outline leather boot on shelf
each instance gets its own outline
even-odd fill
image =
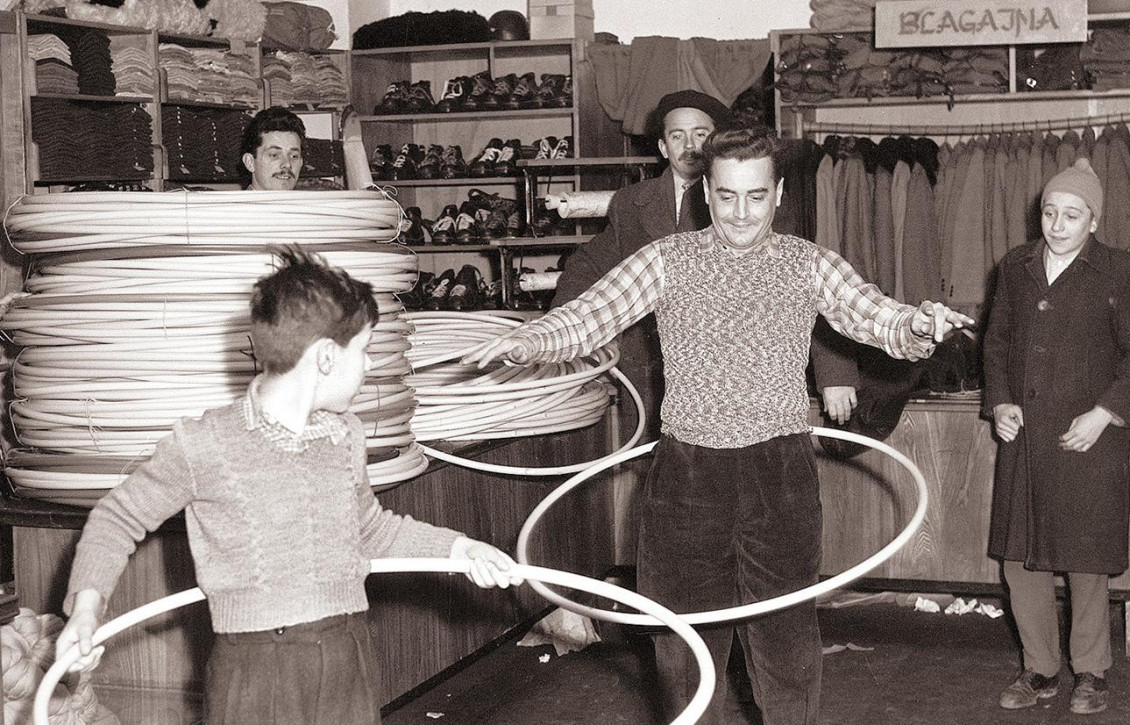
[[[535,73],[527,72],[518,78],[512,93],[505,103],[505,108],[512,110],[537,108],[538,88]]]
[[[456,179],[465,178],[469,175],[467,165],[463,157],[462,150],[459,145],[449,145],[444,150],[442,155],[440,171],[440,176],[445,179]]]
[[[384,96],[380,102],[374,107],[373,115],[388,115],[404,113],[405,105],[409,95],[410,81],[398,81],[390,84],[387,88]]]
[[[493,92],[483,102],[483,110],[503,110],[507,109],[507,105],[513,93],[518,80],[517,75],[512,73],[495,78]]]
[[[404,103],[404,113],[429,113],[433,111],[435,106],[435,102],[431,93],[431,86],[430,81],[418,81],[411,84],[409,88],[407,97]]]
[[[510,139],[504,143],[495,162],[493,172],[493,176],[510,176],[515,174],[517,170],[516,162],[522,158],[521,143],[519,139]]]
[[[565,75],[559,74],[543,73],[541,76],[541,83],[539,87],[535,103],[537,108],[549,108],[562,107],[560,102],[565,82]]]
[[[447,309],[447,299],[454,284],[455,275],[453,269],[446,269],[436,280],[436,282],[425,304],[426,309],[435,311]]]
[[[471,88],[460,110],[467,111],[478,111],[487,109],[487,101],[494,92],[495,84],[488,71],[483,70],[470,77]]]
[[[481,274],[476,266],[468,264],[462,267],[456,276],[454,284],[447,298],[447,309],[458,311],[476,310],[481,308],[481,302],[483,282]]]
[[[482,232],[478,221],[475,216],[476,212],[474,205],[469,202],[463,202],[460,208],[459,213],[455,220],[454,240],[456,244],[479,244],[482,240]]]
[[[573,158],[573,136],[566,136],[559,140],[553,150],[551,158],[558,159]]]
[[[423,158],[422,149],[416,144],[404,144],[394,160],[390,168],[389,180],[397,181],[417,179],[417,165]]]
[[[440,215],[431,225],[431,231],[432,243],[438,245],[449,245],[454,243],[455,239],[455,232],[456,218],[459,213],[458,208],[453,204],[448,204],[443,209]]]
[[[456,112],[462,110],[467,98],[470,94],[473,84],[471,78],[467,76],[460,76],[447,81],[441,98],[435,105],[435,111],[442,113]]]
[[[562,86],[555,105],[559,108],[568,108],[573,106],[573,87],[571,75],[565,75]]]
[[[435,276],[432,272],[421,271],[413,288],[408,292],[400,295],[400,299],[405,308],[409,310],[418,310],[423,309],[435,284]]]
[[[442,159],[444,151],[443,147],[437,144],[430,144],[417,168],[417,177],[420,179],[435,179],[439,178],[442,164]]]
[[[501,139],[497,138],[492,138],[480,153],[471,162],[469,166],[469,172],[471,177],[480,177],[493,176],[495,164],[501,154],[503,143]]]
[[[391,168],[395,157],[389,144],[381,144],[374,149],[370,159],[370,170],[374,180],[386,181],[390,179],[391,173]]]
[[[426,222],[422,217],[420,207],[412,206],[405,209],[406,220],[409,224],[408,229],[402,235],[403,241],[410,246],[421,246],[426,244],[424,229],[425,230]]]
[[[537,148],[535,158],[541,160],[546,160],[554,158],[553,153],[558,144],[558,139],[554,136],[548,136],[537,140],[536,144]]]

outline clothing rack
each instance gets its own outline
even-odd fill
[[[816,121],[803,123],[803,136],[822,133],[829,134],[865,136],[968,136],[1030,131],[1046,131],[1080,129],[1090,126],[1099,126],[1130,121],[1130,111],[1115,113],[1067,118],[1001,123],[984,123],[957,125],[887,125],[864,123],[822,122]]]

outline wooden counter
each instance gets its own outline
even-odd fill
[[[388,703],[543,610],[547,604],[528,587],[505,591],[478,589],[463,577],[430,574],[370,576],[371,624],[381,669],[380,686]],[[167,694],[163,713],[144,712],[134,721],[129,711],[117,710],[124,723],[192,722],[212,636],[204,603],[177,610],[116,637],[95,676],[100,691],[126,688]],[[530,511],[565,477],[519,480],[438,464],[420,477],[378,495],[385,507],[454,529],[512,551],[520,528]],[[21,605],[39,612],[60,612],[68,575],[84,512],[68,507],[29,503],[21,515],[15,505],[0,513],[0,523],[14,526],[15,580]],[[550,513],[531,545],[531,562],[599,577],[613,565],[611,488],[594,484],[570,495]],[[110,603],[111,616],[196,584],[186,538],[174,521],[144,542],[135,553]],[[519,466],[553,466],[590,460],[595,452],[607,451],[605,424],[584,430],[505,443],[476,457],[484,462]]]

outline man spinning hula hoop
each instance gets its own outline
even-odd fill
[[[816,583],[821,555],[821,514],[816,464],[807,422],[808,400],[804,376],[812,327],[819,313],[842,335],[879,347],[895,358],[924,359],[951,329],[973,324],[973,320],[938,303],[925,302],[917,308],[890,299],[860,277],[838,254],[796,237],[772,232],[772,222],[783,188],[774,163],[776,140],[764,130],[723,126],[704,143],[706,193],[713,225],[701,231],[674,234],[649,244],[612,269],[579,298],[474,350],[464,361],[482,366],[498,358],[517,363],[564,361],[593,351],[650,312],[655,312],[665,361],[666,394],[662,404],[662,431],[642,501],[638,562],[638,591],[679,612],[713,610],[769,598]],[[737,625],[753,689],[766,725],[817,722],[822,662],[815,603],[810,601]],[[657,669],[670,712],[678,711],[692,693],[697,671],[678,641],[669,634],[656,635]],[[728,625],[702,630],[718,671],[724,671],[735,626]],[[725,722],[723,677],[703,722]]]

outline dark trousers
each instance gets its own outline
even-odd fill
[[[816,583],[821,555],[822,518],[816,462],[810,435],[797,433],[738,449],[713,449],[686,444],[664,435],[658,444],[642,501],[637,575],[639,592],[679,612],[714,610],[767,599]],[[730,723],[726,703],[732,700],[726,682],[726,668],[735,627],[743,649],[753,691],[766,725],[814,725],[818,714],[822,672],[821,643],[814,601],[741,622],[698,628],[712,654],[719,681],[712,705],[700,723]],[[670,716],[683,708],[693,695],[699,677],[693,655],[680,638],[668,633],[655,636],[657,671]]]
[[[217,634],[206,672],[206,705],[208,725],[376,725],[380,723],[377,670],[365,611],[275,630],[233,634]]]

